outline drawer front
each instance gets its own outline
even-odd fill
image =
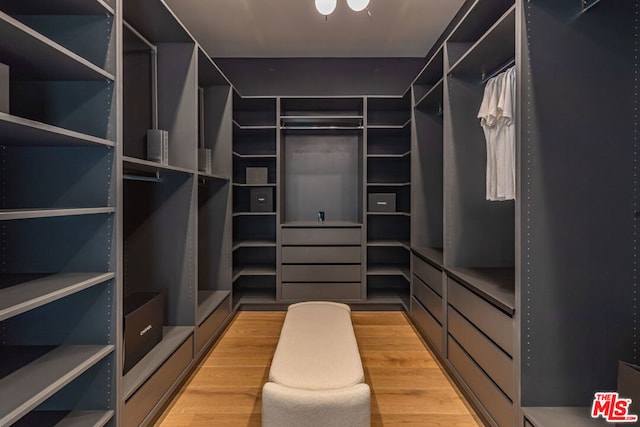
[[[361,228],[321,228],[282,228],[282,245],[361,245]]]
[[[281,299],[287,300],[361,300],[361,291],[362,287],[360,283],[283,283],[281,289]]]
[[[188,366],[193,359],[193,336],[185,341],[145,383],[133,395],[125,404],[124,415],[124,427],[138,427],[142,422],[158,403],[171,386]]]
[[[230,313],[230,306],[228,298],[223,301],[219,307],[210,314],[207,318],[196,330],[196,344],[195,351],[197,355],[214,334],[226,320]]]
[[[454,309],[449,306],[448,313],[448,331],[462,346],[466,351],[474,360],[493,380],[502,390],[508,396],[513,399],[513,380],[514,376],[512,359],[497,346],[470,323]]]
[[[443,313],[442,298],[418,277],[414,276],[413,279],[413,292],[416,299],[420,301],[425,308],[437,319],[441,325],[443,322]]]
[[[413,258],[413,273],[435,291],[438,295],[442,296],[442,271],[434,267],[428,263],[418,257],[414,255]]]
[[[282,265],[282,281],[285,282],[361,282],[361,265]]]
[[[467,289],[451,278],[449,276],[448,281],[448,302],[495,342],[510,355],[512,354],[513,330],[513,322],[512,318],[501,311],[491,304]]]
[[[509,427],[513,425],[514,421],[513,404],[484,373],[464,351],[453,338],[448,337],[448,344],[449,360],[455,369],[461,376],[487,411],[499,426],[504,427]]]
[[[292,246],[288,247],[282,247],[282,263],[293,263],[310,264],[314,263],[329,264],[357,264],[361,263],[361,246],[339,246],[335,247],[329,246],[317,246],[313,247],[301,246]]]
[[[410,314],[414,323],[422,333],[423,337],[430,343],[434,350],[441,354],[442,354],[442,327],[432,315],[414,298],[412,297]]]

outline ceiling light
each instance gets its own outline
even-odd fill
[[[326,16],[331,14],[336,8],[337,2],[337,0],[315,0],[315,4],[317,11],[321,14]]]
[[[369,4],[369,0],[347,0],[348,5],[352,10],[357,12],[360,11],[364,10],[368,5]]]

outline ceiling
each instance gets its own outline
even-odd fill
[[[317,12],[313,0],[165,0],[210,56],[217,58],[285,58],[306,57],[315,58],[394,57],[424,57],[445,29],[465,0],[371,0],[368,9],[370,13],[351,11],[344,0],[339,0],[336,10],[326,19]]]

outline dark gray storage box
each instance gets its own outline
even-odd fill
[[[268,167],[246,167],[246,184],[268,184]]]
[[[158,292],[139,292],[124,298],[124,373],[126,373],[134,366],[152,349],[162,340],[162,334],[164,314],[164,308],[162,294]]]
[[[396,193],[370,193],[368,203],[368,210],[371,212],[396,212]]]
[[[261,187],[259,188],[251,188],[250,197],[250,208],[251,212],[274,212],[273,201],[273,188],[269,187]]]

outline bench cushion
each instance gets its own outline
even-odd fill
[[[336,389],[353,386],[364,382],[364,373],[350,316],[351,312],[348,305],[330,302],[306,302],[290,305],[270,369],[269,381],[289,387],[310,390]]]

